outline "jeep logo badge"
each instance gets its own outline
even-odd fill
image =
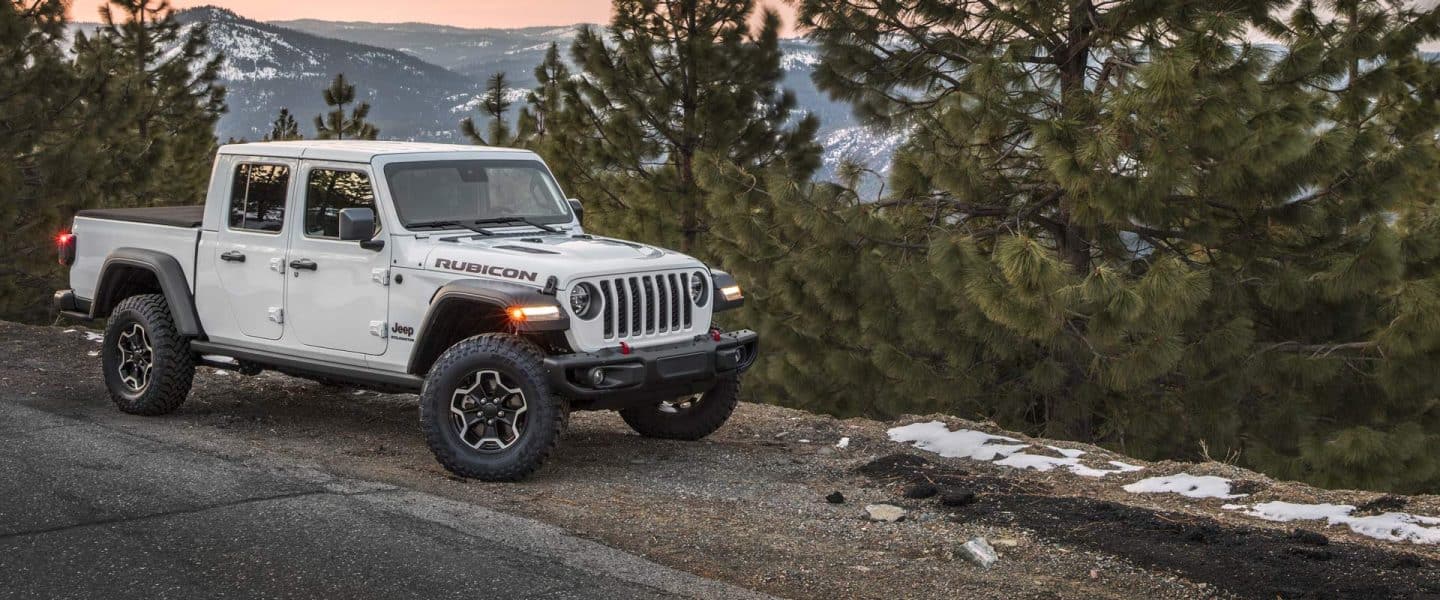
[[[533,282],[538,280],[538,273],[512,268],[459,261],[448,259],[440,258],[435,261],[435,267],[441,269],[513,279]]]
[[[398,323],[394,323],[391,330],[393,334],[394,334],[408,338],[413,336],[414,332],[414,328],[410,326],[405,326]]]

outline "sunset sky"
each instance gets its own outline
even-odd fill
[[[228,8],[245,17],[263,21],[311,18],[336,21],[421,22],[472,28],[506,28],[543,25],[566,25],[584,22],[603,23],[609,20],[611,0],[407,0],[403,2],[372,0],[171,0],[171,5],[177,8],[212,5]],[[98,8],[105,0],[73,0],[70,17],[80,21],[98,21]],[[793,21],[793,9],[781,0],[762,1],[758,4],[772,6],[780,11],[787,28]]]

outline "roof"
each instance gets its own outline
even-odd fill
[[[480,152],[491,153],[514,153],[529,154],[527,150],[512,148],[469,145],[390,141],[346,140],[303,140],[299,141],[266,142],[222,145],[218,152],[223,155],[240,155],[319,159],[352,162],[369,162],[378,156],[403,154]]]

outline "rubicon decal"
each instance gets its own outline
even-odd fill
[[[533,282],[538,281],[538,274],[534,272],[495,265],[486,265],[442,258],[438,258],[435,262],[435,268],[470,273],[488,275],[492,276]]]

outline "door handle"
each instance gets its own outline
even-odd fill
[[[314,271],[318,269],[317,263],[309,259],[298,259],[290,262],[289,265],[292,269],[301,270],[307,270]]]
[[[241,252],[232,250],[232,251],[225,252],[220,255],[221,259],[228,262],[245,262],[246,256]]]

